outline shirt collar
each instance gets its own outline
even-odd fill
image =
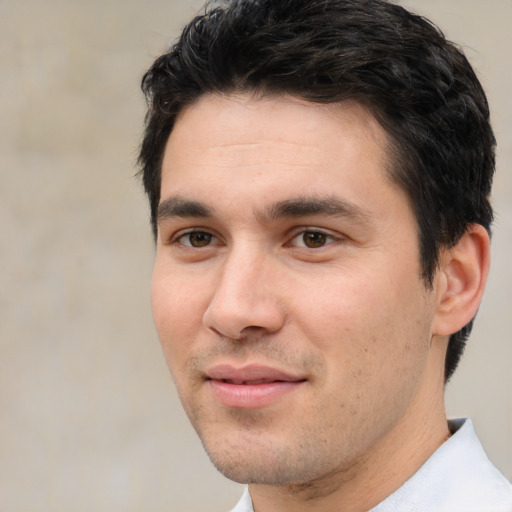
[[[414,509],[424,512],[508,512],[512,511],[512,486],[488,459],[477,437],[470,419],[449,420],[449,426],[452,436],[436,450],[432,456],[421,466],[417,472],[396,491],[369,512],[409,512]]]

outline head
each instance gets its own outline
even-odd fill
[[[149,198],[154,235],[161,189],[161,167],[166,144],[180,113],[204,95],[249,93],[264,96],[288,95],[319,104],[334,104],[354,99],[367,108],[387,134],[388,169],[390,177],[406,194],[416,218],[421,274],[426,287],[431,287],[441,249],[454,246],[471,225],[478,224],[490,230],[492,214],[489,198],[494,167],[494,137],[489,121],[489,110],[483,90],[464,54],[427,20],[387,1],[377,0],[234,0],[209,4],[205,12],[189,23],[174,46],[157,60],[143,78],[143,89],[150,103],[140,158],[144,185]],[[451,336],[446,356],[445,378],[449,379],[457,366],[473,321]]]
[[[420,465],[447,434],[443,400],[444,383],[454,370],[482,294],[488,262],[489,227],[492,215],[488,200],[494,163],[494,141],[484,94],[466,58],[428,22],[390,3],[376,0],[236,0],[212,5],[187,26],[177,44],[155,62],[142,81],[150,105],[140,158],[157,244],[152,291],[153,312],[159,336],[183,404],[215,465],[231,479],[266,486],[305,486],[317,496],[333,487],[326,483],[333,474],[338,483],[353,480],[391,462],[403,472],[400,483]],[[361,508],[378,502],[376,495]]]

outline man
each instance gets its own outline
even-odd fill
[[[250,485],[234,512],[341,511],[512,511],[512,487],[486,457],[468,420],[447,421],[443,401],[444,386],[458,364],[484,289],[489,263],[489,234],[492,217],[489,197],[494,167],[494,141],[485,94],[464,55],[428,21],[382,0],[234,0],[211,5],[188,25],[176,45],[156,61],[142,81],[150,105],[140,159],[157,244],[151,301],[157,330],[185,410],[216,467],[229,478]]]

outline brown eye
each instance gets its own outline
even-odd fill
[[[321,248],[334,242],[340,239],[332,235],[318,230],[304,230],[296,235],[291,241],[290,243],[292,246],[310,249],[316,249]]]
[[[177,240],[183,245],[196,248],[200,248],[205,247],[211,244],[214,236],[208,232],[196,231],[194,232],[186,233]]]
[[[327,242],[328,236],[321,232],[305,232],[302,236],[304,245],[309,248],[318,248],[324,246]]]

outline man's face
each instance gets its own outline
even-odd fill
[[[157,246],[152,289],[152,304],[157,330],[184,407],[216,467],[233,480],[277,485],[308,482],[371,461],[378,451],[385,453],[420,420],[418,411],[428,411],[427,391],[433,379],[442,380],[442,370],[431,361],[432,322],[435,315],[435,291],[427,291],[421,277],[415,219],[404,193],[387,177],[386,134],[367,110],[353,101],[327,107],[287,97],[257,99],[248,95],[228,96],[204,96],[180,115],[166,147],[163,163]]]

